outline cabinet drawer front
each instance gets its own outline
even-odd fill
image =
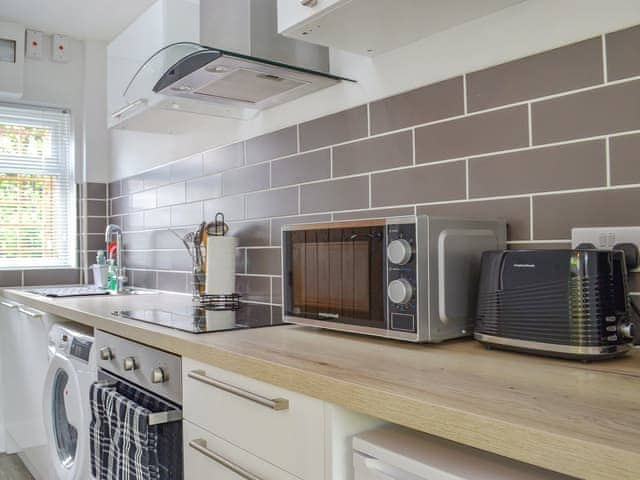
[[[183,357],[183,384],[184,388],[183,407],[184,418],[262,459],[306,480],[320,480],[324,478],[325,453],[325,427],[323,402]]]
[[[185,480],[296,480],[295,477],[231,444],[194,425],[187,421],[183,421]]]

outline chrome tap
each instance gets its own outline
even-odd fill
[[[117,293],[122,293],[124,289],[124,284],[127,280],[122,258],[122,231],[119,225],[113,224],[109,224],[106,229],[105,234],[105,243],[109,243],[112,239],[115,232],[116,244],[116,254],[115,269],[117,284]]]

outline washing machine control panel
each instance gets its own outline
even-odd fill
[[[83,340],[78,338],[73,338],[69,352],[69,354],[88,363],[92,346],[92,342],[87,340]]]

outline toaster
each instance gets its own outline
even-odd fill
[[[630,315],[626,264],[623,251],[595,250],[503,250],[484,252],[482,256],[474,337],[489,348],[493,347],[588,361],[621,355],[629,351],[633,344],[633,330]]]

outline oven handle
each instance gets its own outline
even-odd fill
[[[189,442],[189,446],[198,452],[221,465],[231,471],[235,473],[246,480],[263,480],[262,478],[257,476],[218,454],[207,448],[207,443],[205,439],[196,439]]]
[[[188,377],[198,381],[217,388],[232,394],[259,404],[277,411],[289,409],[289,400],[282,398],[277,398],[271,399],[248,391],[227,383],[211,378],[202,370],[193,370],[188,373]]]

